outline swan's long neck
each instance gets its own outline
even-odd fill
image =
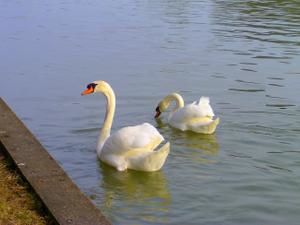
[[[169,95],[165,98],[166,102],[168,102],[169,105],[172,101],[175,101],[176,105],[174,109],[173,108],[173,112],[174,112],[180,108],[184,107],[184,101],[182,97],[180,97],[182,96],[176,93],[173,93]]]
[[[106,140],[110,135],[110,133],[114,116],[115,112],[115,108],[116,104],[115,95],[111,87],[109,85],[103,93],[105,95],[106,99],[106,113],[103,125],[101,130],[100,135],[98,139],[97,148],[97,154],[100,156],[101,151]]]

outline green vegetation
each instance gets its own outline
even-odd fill
[[[11,170],[6,159],[2,156],[0,151],[0,225],[34,225],[55,224],[48,216],[43,214],[43,208],[40,202],[34,194],[30,190],[27,183],[23,182],[22,180],[15,171]]]

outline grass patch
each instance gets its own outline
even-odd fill
[[[0,151],[0,225],[52,225],[57,224],[43,211],[43,206],[39,200],[35,195],[30,189],[27,183],[23,181],[20,177],[11,167],[6,159],[2,156]]]

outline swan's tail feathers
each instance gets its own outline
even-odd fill
[[[170,151],[170,143],[168,142],[162,146],[154,151],[148,152],[142,156],[137,157],[130,160],[130,163],[129,168],[136,170],[143,171],[151,172],[160,170],[164,164]]]
[[[220,119],[219,118],[215,118],[217,119],[213,120],[205,125],[201,124],[200,123],[198,127],[197,124],[193,124],[195,125],[190,129],[198,133],[207,134],[213,134],[215,131],[217,127],[220,122]]]
[[[213,120],[211,124],[209,124],[208,129],[208,134],[213,134],[215,131],[217,127],[220,122],[220,118],[215,118],[217,119]]]

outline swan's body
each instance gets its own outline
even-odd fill
[[[155,117],[157,118],[160,114],[162,112],[166,111],[172,101],[176,101],[176,105],[173,111],[168,115],[168,121],[169,125],[180,130],[185,131],[189,130],[197,133],[210,134],[214,133],[219,122],[219,118],[213,120],[214,113],[210,105],[208,97],[201,97],[199,101],[188,104],[184,107],[184,100],[180,95],[176,93],[172,93],[164,98],[159,104],[156,109],[157,113]]]
[[[96,81],[88,85],[87,90],[82,93],[83,95],[98,92],[103,93],[107,99],[107,108],[105,120],[98,140],[97,149],[97,154],[100,160],[116,168],[117,170],[122,171],[129,169],[144,171],[155,171],[160,169],[163,165],[169,153],[170,146],[169,141],[157,150],[158,145],[164,140],[163,136],[157,131],[157,129],[148,123],[141,124],[141,125],[125,127],[110,135],[111,128],[115,110],[115,96],[113,91],[109,84],[104,81]]]

